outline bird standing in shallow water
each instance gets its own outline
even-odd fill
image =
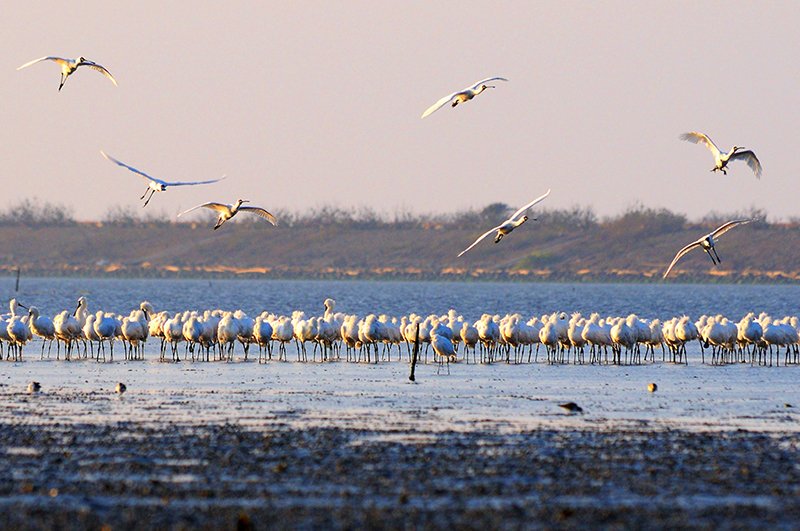
[[[488,88],[496,88],[485,83],[498,80],[505,81],[509,81],[501,77],[494,77],[482,80],[474,85],[463,90],[455,92],[442,98],[430,107],[423,113],[421,118],[428,116],[446,104],[452,102],[451,106],[454,107],[461,103],[471,100],[477,95],[481,93]]]
[[[529,203],[518,210],[507,220],[501,224],[489,230],[476,239],[472,244],[458,255],[458,257],[462,256],[486,237],[493,232],[497,231],[494,243],[498,243],[503,237],[511,232],[527,220],[527,216],[518,217],[524,212],[550,195],[550,189],[545,194]]]
[[[721,263],[721,260],[717,254],[715,248],[715,238],[723,234],[729,230],[739,225],[749,223],[757,220],[754,218],[750,219],[740,219],[727,222],[710,233],[687,245],[678,252],[663,275],[662,279],[667,277],[673,267],[681,257],[694,248],[700,246],[707,253],[715,265]]]
[[[126,390],[127,389],[125,384],[121,382],[120,382],[116,385],[115,390],[115,392],[119,394],[123,394]]]
[[[116,87],[118,86],[117,82],[106,68],[96,63],[87,60],[81,56],[74,60],[51,56],[46,56],[27,63],[17,68],[19,70],[36,63],[47,60],[51,60],[56,62],[60,65],[62,69],[60,85],[58,90],[60,91],[68,77],[76,71],[80,66],[87,66],[102,73],[112,81]]]
[[[680,139],[695,143],[704,143],[711,151],[715,158],[715,166],[710,172],[720,171],[727,176],[726,168],[729,161],[734,160],[744,160],[754,173],[759,180],[763,172],[760,162],[753,151],[744,149],[743,147],[733,146],[731,150],[727,153],[721,152],[718,148],[708,136],[704,134],[695,132],[689,132],[680,135]]]
[[[218,220],[213,229],[217,229],[228,220],[235,216],[239,211],[250,212],[268,220],[273,226],[277,225],[277,222],[273,215],[263,208],[259,207],[242,206],[242,204],[250,201],[239,199],[234,205],[224,204],[213,202],[202,204],[191,208],[178,215],[179,217],[187,213],[200,208],[208,208],[219,212]]]

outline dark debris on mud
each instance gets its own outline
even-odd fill
[[[681,431],[581,431],[543,430],[519,434],[477,433],[392,433],[326,428],[257,430],[233,425],[147,427],[137,424],[99,425],[45,425],[1,424],[0,429],[0,521],[5,529],[289,529],[594,529],[604,528],[797,529],[800,521],[800,440],[796,434],[771,435],[745,432],[693,433]]]

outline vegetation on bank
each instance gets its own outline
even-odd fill
[[[28,199],[0,213],[0,271],[15,271],[18,266],[28,275],[96,275],[130,277],[190,277],[366,279],[639,282],[661,281],[661,275],[677,250],[731,218],[756,217],[762,220],[727,233],[717,246],[723,263],[716,268],[700,249],[686,255],[670,276],[670,282],[800,282],[800,220],[768,221],[765,212],[758,210],[720,214],[712,212],[697,222],[667,210],[633,206],[617,216],[600,219],[590,208],[577,207],[561,210],[537,209],[538,222],[530,221],[496,246],[488,239],[460,259],[456,255],[486,229],[506,219],[513,209],[497,202],[480,210],[434,215],[395,214],[392,218],[368,209],[317,208],[302,214],[276,211],[280,224],[275,228],[254,216],[240,216],[218,231],[213,231],[213,212],[196,221],[173,220],[155,210],[143,212],[141,208],[113,207],[98,222],[76,222],[70,210]]]
[[[379,228],[396,228],[401,229],[434,227],[452,229],[477,229],[498,224],[507,219],[516,208],[503,203],[493,203],[479,210],[471,209],[449,213],[426,214],[403,211],[390,214],[380,213],[366,206],[347,208],[329,205],[305,210],[301,213],[278,209],[273,212],[281,225],[287,227],[334,226],[369,229]],[[685,215],[674,213],[664,208],[656,209],[635,205],[616,216],[599,219],[591,207],[575,206],[569,209],[536,208],[538,225],[554,229],[581,230],[603,225],[618,231],[630,229],[672,232],[692,223]],[[78,224],[71,208],[34,199],[24,199],[0,212],[0,226],[65,226]],[[105,212],[98,222],[110,225],[148,225],[191,224],[197,221],[173,219],[163,211],[142,209],[132,206],[114,205]],[[710,212],[693,224],[720,224],[731,219],[746,217],[761,219],[762,227],[769,224],[766,211],[751,206],[750,210],[727,213]],[[240,216],[235,221],[244,224],[262,223],[257,217]],[[790,217],[788,221],[774,220],[775,224],[800,225],[800,217]],[[212,211],[201,212],[203,219],[213,220],[216,216]]]

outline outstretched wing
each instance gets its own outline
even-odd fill
[[[239,210],[249,212],[257,215],[267,220],[276,227],[277,221],[273,215],[266,210],[260,207],[240,206]]]
[[[748,223],[758,220],[755,218],[746,219],[748,218],[730,221],[724,224],[718,228],[712,233],[712,237],[716,238],[722,234],[739,225]]]
[[[488,78],[480,81],[476,83],[472,86],[464,90],[475,90],[480,86],[488,82],[500,80],[505,81],[509,81],[505,78],[499,77],[491,77],[493,78]]]
[[[207,208],[215,210],[219,212],[229,212],[231,208],[230,205],[213,202],[209,202],[204,204],[198,205],[178,214],[177,218],[185,214],[200,208]]]
[[[165,186],[174,186],[193,185],[197,185],[214,183],[223,180],[227,178],[225,174],[223,176],[217,179],[201,181],[191,182],[164,182]]]
[[[750,150],[746,150],[744,151],[738,151],[729,157],[729,161],[732,160],[742,160],[746,162],[746,163],[754,173],[757,178],[760,179],[762,172],[762,167],[754,152]]]
[[[503,226],[501,225],[493,228],[489,230],[476,239],[472,244],[458,255],[458,258],[467,252],[484,239],[489,235],[497,230]]]
[[[191,185],[208,184],[220,181],[226,178],[225,174],[220,178],[211,180],[191,182],[168,182],[160,179],[154,178],[139,170],[121,162],[106,154],[101,149],[101,154],[110,161],[135,173],[147,179],[161,184],[166,187],[173,186]]]
[[[115,86],[119,86],[114,78],[106,68],[100,65],[90,61],[84,61],[77,66],[87,66],[97,71],[102,73],[112,81]]]
[[[159,179],[154,178],[139,170],[121,162],[108,155],[101,150],[101,154],[108,160],[137,174],[149,180],[154,181],[166,186],[168,183]]]
[[[698,144],[701,143],[705,144],[711,151],[714,154],[715,158],[719,156],[720,152],[718,148],[708,136],[702,133],[694,132],[689,132],[682,134],[679,138],[683,140]]]
[[[29,62],[17,68],[16,71],[39,62],[47,60],[51,60],[63,65],[69,62],[68,60],[59,57],[51,56],[47,56]]]
[[[551,191],[549,188],[548,191],[543,195],[537,198],[531,202],[524,206],[518,210],[512,215],[510,219],[514,220],[528,209],[548,197]]]
[[[673,267],[681,257],[695,247],[700,246],[700,242],[707,236],[703,236],[703,237],[689,244],[680,250],[676,255],[670,264],[668,268],[664,274],[662,278],[663,279],[667,277]]]
[[[430,107],[422,114],[421,118],[425,118],[427,116],[431,114],[446,104],[452,101],[453,99],[460,92],[456,92],[444,97],[438,101]]]

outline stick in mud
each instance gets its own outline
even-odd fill
[[[409,378],[410,381],[415,381],[415,367],[418,356],[419,342],[419,323],[417,323],[416,327],[414,344],[411,363],[411,370]]]

